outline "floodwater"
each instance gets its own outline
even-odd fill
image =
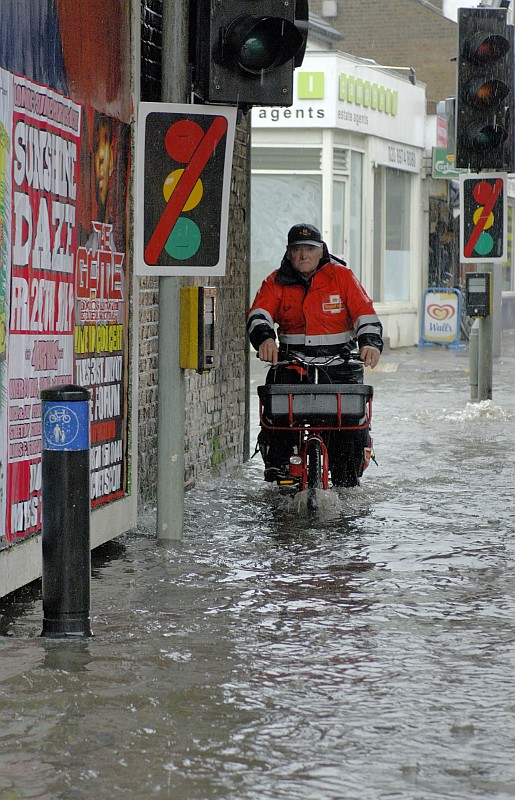
[[[470,405],[467,354],[438,348],[392,351],[367,378],[375,387],[373,434],[378,466],[371,464],[359,488],[325,492],[318,513],[308,516],[304,504],[278,496],[276,488],[264,483],[258,456],[229,478],[209,479],[186,495],[185,537],[181,543],[156,544],[154,514],[143,516],[138,530],[95,551],[91,598],[94,638],[81,642],[41,639],[42,609],[38,586],[0,602],[0,800],[162,797],[186,800],[498,800],[515,797],[515,396],[515,337],[512,332],[494,368],[494,400]],[[253,364],[254,380],[264,381],[262,366]]]

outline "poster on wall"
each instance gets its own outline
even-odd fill
[[[74,383],[91,390],[91,501],[94,506],[125,495],[127,487],[127,313],[126,202],[130,126],[25,78],[5,72],[0,74],[0,397],[0,547],[41,530],[41,389]]]
[[[77,198],[81,107],[63,96],[18,76],[13,77],[12,158],[11,281],[8,372],[7,538],[14,539],[39,530],[41,525],[41,415],[40,392],[50,386],[73,383],[74,267],[74,258],[77,245]]]
[[[8,343],[7,328],[9,315],[10,287],[10,261],[11,243],[10,230],[11,208],[11,139],[12,117],[12,76],[4,70],[0,69],[0,548],[6,544],[6,534],[5,530],[7,486],[7,347]]]
[[[76,261],[74,347],[75,363],[75,383],[91,390],[91,500],[94,505],[123,496],[126,486],[127,354],[127,320],[128,316],[126,240],[126,193],[129,156],[129,125],[84,106],[81,146],[81,172],[83,179],[80,210],[79,239]]]

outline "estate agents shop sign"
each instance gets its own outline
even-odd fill
[[[401,142],[414,147],[424,147],[425,89],[398,77],[392,72],[375,68],[359,60],[335,53],[319,53],[311,55],[307,52],[302,67],[294,71],[294,104],[287,108],[253,108],[252,113],[252,125],[257,128],[308,127],[338,128]]]

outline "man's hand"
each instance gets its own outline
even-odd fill
[[[365,366],[369,366],[373,369],[377,364],[380,357],[380,351],[376,348],[372,346],[363,346],[360,350],[360,357],[363,362]]]
[[[271,338],[264,340],[259,346],[258,353],[259,359],[263,361],[272,363],[273,365],[277,364],[278,360],[278,346],[275,340]]]

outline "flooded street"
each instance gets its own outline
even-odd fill
[[[36,588],[0,602],[0,800],[67,800],[157,797],[190,800],[496,800],[515,797],[515,393],[515,335],[506,331],[503,356],[494,363],[494,401],[471,405],[467,353],[428,348],[392,351],[367,378],[375,390],[373,432],[378,467],[372,463],[358,488],[326,492],[316,515],[308,515],[301,499],[289,500],[263,481],[259,455],[228,478],[209,479],[187,494],[184,541],[158,546],[153,513],[142,519],[138,530],[95,551],[91,597],[94,638],[81,642],[41,639],[42,603]],[[265,379],[265,369],[253,363],[253,388]],[[257,432],[257,403],[253,400],[253,443]]]

